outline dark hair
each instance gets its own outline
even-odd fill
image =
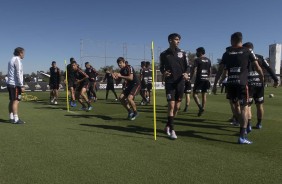
[[[201,54],[204,55],[205,53],[205,49],[202,47],[200,47],[196,49],[196,52]]]
[[[242,42],[243,37],[241,32],[236,32],[232,34],[231,37],[231,41],[236,44],[240,43],[241,42]]]
[[[70,63],[71,65],[77,62],[74,60],[73,59]]]
[[[169,41],[176,38],[177,36],[180,40],[181,38],[181,36],[177,33],[173,33],[168,36],[168,41]]]
[[[125,59],[123,57],[119,57],[117,60],[117,65],[120,61],[125,62]]]
[[[148,61],[146,61],[146,66],[150,66],[150,62]]]
[[[85,62],[85,67],[88,63],[89,65],[89,62]]]
[[[143,66],[147,63],[145,61],[141,61],[141,66]]]
[[[24,50],[24,48],[20,47],[18,47],[14,49],[14,56],[19,56],[21,52],[22,53]]]
[[[56,62],[57,61],[52,61],[52,64],[55,64]]]
[[[75,61],[75,60],[72,56],[70,59],[70,62]]]
[[[243,44],[243,47],[245,47],[253,50],[254,46],[253,45],[251,42],[247,42]]]

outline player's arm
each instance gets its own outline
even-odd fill
[[[127,76],[121,75],[119,72],[117,76],[119,77],[117,78],[119,78],[131,81],[133,80],[133,73],[131,73]]]
[[[273,70],[271,69],[269,65],[265,59],[263,59],[262,63],[262,67],[265,68],[270,75],[271,77],[274,81],[274,87],[277,87],[279,85],[279,81]]]
[[[213,87],[212,91],[215,95],[216,94],[217,88],[217,84],[219,80],[219,79],[221,76],[224,70],[224,64],[221,63],[219,66],[218,70],[216,74]]]
[[[81,80],[77,80],[78,84],[79,83],[89,78],[89,76],[84,72],[80,69],[78,69],[78,72],[83,75],[83,78]]]
[[[16,60],[15,62],[15,66],[16,72],[15,71],[17,80],[18,81],[20,86],[23,87],[24,85],[23,84],[23,80],[21,80],[21,78],[20,74],[21,76],[20,72],[21,68],[19,67],[21,67],[19,61],[20,60]]]
[[[184,79],[187,80],[189,80],[189,70],[188,59],[188,55],[184,52],[183,52],[185,57],[184,64],[185,71],[184,69],[185,72],[182,74]]]

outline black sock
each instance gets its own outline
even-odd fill
[[[240,137],[245,138],[245,134],[246,136],[245,132],[246,134],[246,128],[244,128],[240,127]]]
[[[174,130],[174,124],[173,126],[174,117],[172,116],[168,116],[168,120],[167,125],[170,129],[170,130]]]
[[[261,124],[262,123],[262,119],[258,119],[258,122],[256,123]]]

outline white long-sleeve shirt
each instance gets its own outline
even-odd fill
[[[8,80],[7,84],[17,86],[23,87],[24,83],[23,82],[23,66],[21,60],[22,59],[18,56],[14,56],[10,61],[8,64]]]

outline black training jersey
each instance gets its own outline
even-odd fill
[[[68,80],[75,80],[75,73],[76,73],[73,69],[72,64],[68,64],[67,67],[67,76]]]
[[[112,74],[107,72],[105,75],[104,80],[107,80],[107,84],[110,85],[110,84],[114,84],[114,82]]]
[[[91,67],[90,68],[86,68],[85,71],[85,72],[89,77],[89,81],[94,82],[96,81],[96,77],[98,76],[97,70],[96,72],[95,68]]]
[[[147,71],[148,83],[149,84],[153,83],[152,82],[152,69],[148,67],[149,68],[146,68]]]
[[[194,63],[194,67],[198,68],[197,69],[196,74],[196,81],[210,80],[209,79],[211,66],[211,62],[209,58],[205,57],[200,57],[196,59],[195,59]]]
[[[82,72],[84,71],[80,68],[79,67],[75,73],[75,79],[77,80],[81,80],[85,78],[85,77],[88,78],[84,81],[82,82],[89,82],[89,78],[88,80],[89,76],[84,72]]]
[[[178,48],[175,50],[170,49],[172,48],[168,48],[168,49],[161,53],[160,56],[160,70],[163,75],[165,71],[167,71],[171,73],[171,75],[167,77],[165,77],[165,82],[168,83],[174,83],[183,80],[183,78],[182,74],[185,73],[186,73],[188,66],[188,58],[186,52],[183,51]]]
[[[254,86],[261,87],[263,86],[263,82],[261,81],[258,73],[256,72],[254,62],[252,65],[251,63],[249,67],[248,84],[250,86]],[[270,67],[266,60],[263,57],[263,56],[256,54],[257,59],[258,63],[262,69],[265,69],[270,75],[274,81],[278,82],[278,78],[277,77],[273,71]]]
[[[235,48],[231,47],[226,50],[226,51],[223,55],[221,64],[224,64],[225,68],[228,72],[228,78],[227,83],[231,85],[247,85],[248,79],[248,70],[249,64],[251,64],[257,59],[253,51],[247,48],[243,47]]]
[[[60,73],[60,69],[56,67],[54,68],[55,67],[50,67],[50,78],[49,83],[60,83],[61,76]]]
[[[125,66],[125,67],[120,70],[120,74],[123,76],[130,76],[128,75],[133,74],[133,80],[126,80],[125,78],[124,82],[125,80],[125,85],[126,87],[129,86],[137,84],[139,84],[139,81],[134,70],[132,66],[128,65]]]

